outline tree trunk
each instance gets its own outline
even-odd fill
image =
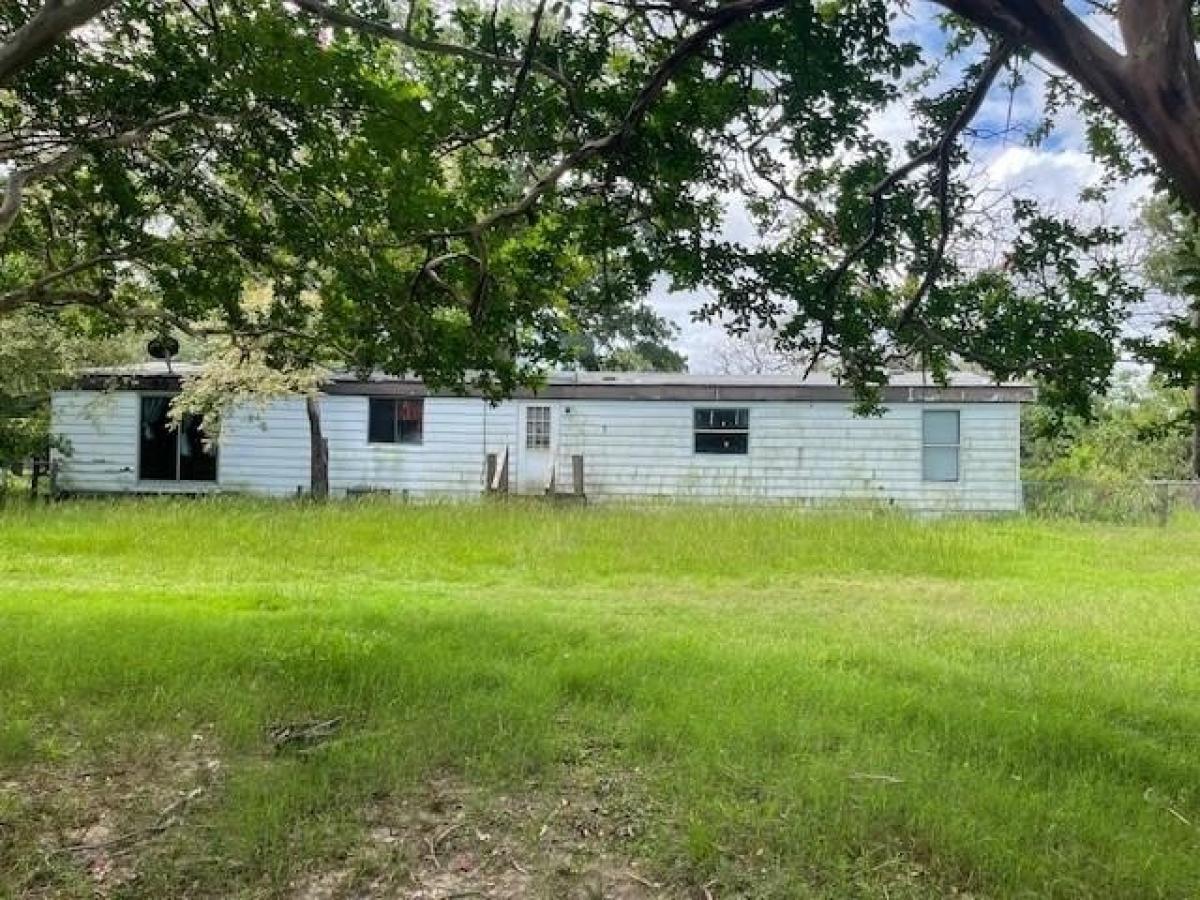
[[[1181,198],[1194,213],[1200,214],[1200,129],[1195,125],[1200,119],[1200,98],[1177,86],[1150,81],[1142,84],[1132,113],[1122,117],[1159,163]]]
[[[1063,0],[934,0],[943,6],[984,28],[1042,56],[1060,68],[1133,131],[1192,210],[1200,214],[1200,128],[1200,65],[1195,52],[1190,4],[1172,0],[1121,0],[1114,4],[1125,52],[1120,53]]]
[[[58,41],[114,4],[115,0],[77,0],[71,3],[65,3],[61,2],[48,2],[23,25],[5,39],[0,46],[0,84],[6,83],[22,69],[44,54]]]
[[[310,395],[306,400],[306,412],[308,417],[310,434],[310,495],[314,500],[323,501],[328,498],[329,490],[328,467],[328,443],[322,434],[319,401]]]
[[[1191,439],[1191,477],[1200,481],[1200,380],[1192,386],[1191,393],[1192,428]]]

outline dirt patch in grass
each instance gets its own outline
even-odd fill
[[[553,777],[527,781],[508,793],[485,792],[458,776],[441,775],[406,793],[375,796],[362,810],[355,839],[324,856],[284,862],[296,874],[287,885],[265,883],[252,872],[242,888],[297,900],[404,898],[411,900],[554,898],[558,900],[648,900],[692,895],[666,885],[638,861],[638,846],[653,815],[635,780],[602,773],[571,759]],[[212,814],[223,803],[225,767],[213,729],[203,728],[184,742],[163,738],[112,751],[85,764],[69,753],[0,780],[0,892],[29,899],[156,896],[163,885],[174,883],[185,895],[202,888],[191,880],[180,848],[203,849]]]
[[[222,775],[221,759],[211,727],[197,730],[186,744],[163,740],[115,751],[87,766],[35,767],[0,781],[0,871],[17,895],[26,898],[87,896],[105,897],[121,892],[137,879],[139,862],[164,835],[183,824],[195,807],[206,802]]]
[[[616,779],[586,771],[573,771],[566,779],[553,785],[530,781],[519,792],[484,796],[453,776],[430,780],[421,791],[403,799],[381,799],[366,810],[364,838],[350,858],[334,869],[314,872],[294,882],[292,900],[340,900],[344,898],[407,898],[411,900],[451,900],[456,897],[495,900],[540,897],[574,900],[640,900],[688,896],[656,880],[636,859],[636,843],[645,826],[646,807],[634,797],[631,786]]]

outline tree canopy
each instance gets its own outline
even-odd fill
[[[256,337],[281,359],[331,359],[457,383],[467,376],[502,394],[543,364],[569,358],[597,298],[613,308],[637,302],[660,274],[675,288],[706,289],[714,299],[700,314],[777,332],[784,349],[815,364],[826,357],[870,405],[891,364],[976,365],[1002,378],[1032,373],[1047,382],[1051,396],[1080,407],[1110,379],[1121,322],[1137,293],[1109,252],[1120,233],[1065,220],[1019,198],[1011,204],[1012,235],[1002,253],[980,261],[970,247],[997,230],[975,198],[967,139],[983,133],[978,117],[987,98],[1039,70],[1048,73],[1047,118],[1070,106],[1086,118],[1091,148],[1119,178],[1150,172],[1189,209],[1200,208],[1200,94],[1191,5],[1177,0],[1099,5],[1088,18],[1056,0],[942,0],[939,42],[914,42],[899,25],[907,3],[788,0],[602,0],[524,5],[236,0],[194,2],[17,0],[0,11],[0,154],[7,165],[0,308],[80,306],[120,321]],[[876,134],[872,118],[899,103],[918,125],[916,139],[900,152]],[[758,228],[753,242],[722,235],[722,214],[732,201],[746,205]],[[252,306],[244,298],[247,284],[269,285],[269,301]],[[1106,40],[1092,20],[1110,20],[1120,40]]]

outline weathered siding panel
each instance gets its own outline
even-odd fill
[[[309,427],[304,400],[297,398],[243,406],[226,414],[218,451],[218,481],[222,490],[285,496],[308,492],[310,485],[310,448]]]
[[[54,453],[58,466],[58,484],[63,490],[77,492],[115,492],[136,490],[137,436],[139,409],[139,395],[126,392],[64,391],[53,394],[51,408],[54,433],[66,444],[67,451]]]
[[[499,453],[514,443],[516,427],[515,404],[493,407],[478,398],[425,398],[422,444],[388,444],[367,442],[368,398],[353,396],[330,396],[323,399],[323,429],[329,442],[331,491],[338,493],[376,488],[416,496],[451,496],[474,497],[482,494],[486,453]]]
[[[125,391],[105,392],[77,391],[56,393],[52,399],[53,432],[66,442],[69,452],[55,454],[59,464],[58,485],[63,491],[83,493],[108,492],[190,492],[216,490],[287,495],[308,487],[308,427],[301,400],[273,401],[261,407],[254,405],[227,414],[218,452],[218,482],[140,482],[137,477],[140,412],[140,393]]]
[[[749,407],[749,452],[745,455],[696,454],[693,449],[692,411],[701,404],[674,401],[642,402],[611,401],[563,404],[558,465],[560,483],[569,484],[571,454],[584,455],[587,494],[595,500],[656,497],[694,500],[809,501],[819,503],[854,502],[893,503],[914,509],[1010,510],[1019,507],[1019,406],[1015,404],[937,405],[939,409],[959,409],[961,417],[960,481],[952,483],[925,482],[922,478],[921,404],[896,404],[881,417],[857,418],[848,404],[823,402],[723,404]]]

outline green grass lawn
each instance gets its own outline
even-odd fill
[[[232,501],[132,502],[0,508],[0,896],[780,897],[1200,897],[1200,521],[1145,529],[1021,521],[939,522],[726,509],[556,509],[534,506],[289,505]],[[273,747],[271,725],[340,718],[332,739]]]

